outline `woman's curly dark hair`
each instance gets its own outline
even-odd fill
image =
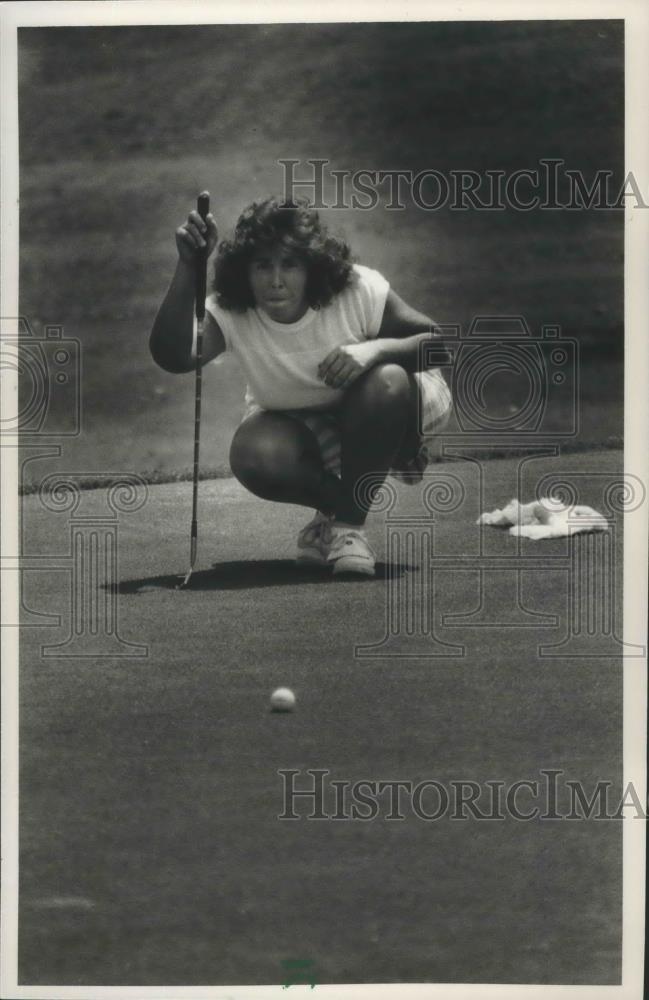
[[[279,245],[294,253],[307,263],[306,297],[310,308],[317,309],[326,305],[349,284],[352,271],[352,258],[349,246],[343,241],[329,235],[316,210],[310,207],[305,200],[286,201],[275,195],[265,200],[253,203],[242,212],[235,227],[233,238],[220,243],[215,263],[213,286],[219,305],[227,310],[240,311],[256,307],[248,277],[249,265],[256,251]]]

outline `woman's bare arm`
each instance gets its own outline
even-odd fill
[[[439,329],[431,318],[413,308],[390,289],[387,298],[381,325],[377,338],[377,348],[379,352],[378,363],[390,362],[399,364],[407,371],[414,372],[420,370],[424,356],[427,361],[426,368],[437,367],[451,363],[451,357],[442,337]],[[422,344],[434,345],[434,350],[423,350]]]
[[[179,257],[174,275],[154,322],[149,342],[150,351],[156,363],[165,370],[174,373],[190,372],[194,369],[196,358],[193,344],[195,280],[195,255],[197,249],[207,246],[209,256],[215,248],[218,237],[215,221],[210,212],[204,223],[197,211],[191,211],[186,222],[176,230],[176,241]],[[225,350],[225,340],[219,326],[210,314],[206,313],[203,328],[202,364],[206,364]]]
[[[451,363],[452,359],[437,327],[430,318],[409,306],[391,289],[388,294],[381,325],[376,338],[355,343],[341,345],[331,350],[318,367],[319,376],[326,384],[336,388],[348,388],[360,375],[379,364],[396,363],[410,373]]]

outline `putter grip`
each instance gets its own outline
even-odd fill
[[[203,320],[205,315],[205,305],[207,278],[207,247],[198,250],[196,257],[195,302],[195,312],[198,320]],[[197,198],[197,210],[204,222],[209,212],[209,192],[204,192]]]

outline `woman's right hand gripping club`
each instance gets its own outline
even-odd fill
[[[211,212],[207,216],[204,222],[199,213],[194,209],[189,214],[186,221],[177,229],[175,234],[178,253],[180,258],[184,263],[193,264],[195,260],[196,250],[207,247],[207,257],[211,255],[217,245],[218,237],[218,232],[215,220]]]

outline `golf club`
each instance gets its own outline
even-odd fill
[[[199,463],[202,376],[202,345],[207,276],[207,246],[196,250],[195,297],[195,314],[197,322],[196,358],[195,373],[195,403],[192,513],[189,569],[182,582],[178,584],[176,589],[181,589],[187,586],[194,568],[197,554],[197,510]],[[204,222],[209,212],[209,193],[205,191],[197,198],[197,210]]]

